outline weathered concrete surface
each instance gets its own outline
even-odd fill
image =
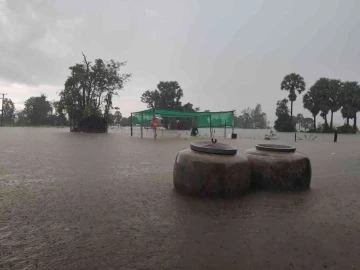
[[[339,136],[338,143],[318,141],[300,141],[294,144],[298,150],[309,155],[312,161],[313,176],[310,190],[303,192],[276,193],[272,192],[256,192],[233,200],[213,199],[201,199],[181,195],[173,189],[172,172],[176,153],[187,147],[192,139],[184,140],[174,138],[153,140],[149,131],[149,139],[132,138],[115,133],[103,134],[70,133],[66,130],[56,129],[0,128],[0,269],[211,269],[282,269],[360,269],[360,165],[360,136]],[[226,140],[241,152],[265,141],[245,140]]]
[[[250,184],[250,179],[251,173],[250,168],[250,164],[246,157],[242,154],[230,155],[217,155],[197,152],[188,148],[181,151],[177,154],[174,165],[173,177],[174,187],[178,190],[186,194],[203,196],[216,195],[233,196],[238,195],[247,190]]]
[[[257,150],[255,147],[244,152],[251,164],[252,175],[251,186],[255,188],[274,190],[302,190],[310,188],[311,178],[311,165],[309,157],[299,152],[277,152]]]

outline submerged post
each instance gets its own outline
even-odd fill
[[[226,118],[225,120],[224,133],[224,138],[226,138]]]
[[[143,113],[141,113],[141,138],[143,138]]]
[[[337,130],[335,130],[334,135],[334,142],[337,142],[337,137],[338,133],[337,135]]]
[[[211,139],[213,134],[212,133],[212,124],[211,113],[210,115],[210,135]]]
[[[131,136],[133,136],[133,123],[132,112],[130,117],[131,125],[130,127],[132,129],[130,130],[131,132]]]

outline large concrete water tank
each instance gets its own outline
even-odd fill
[[[218,142],[214,141],[197,142],[191,143],[190,147],[179,152],[176,157],[173,173],[173,181],[175,189],[183,193],[194,195],[220,195],[231,196],[243,193],[249,187],[251,179],[251,173],[250,164],[245,154],[237,153],[237,149],[225,144]]]
[[[295,148],[289,146],[273,144],[260,144],[255,147],[244,152],[251,164],[252,175],[251,186],[255,188],[277,190],[298,190],[307,189],[310,187],[311,179],[311,165],[309,157],[303,153],[297,152]]]

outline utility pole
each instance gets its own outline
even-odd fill
[[[3,126],[4,112],[4,96],[8,94],[1,93],[3,94],[1,94],[0,95],[2,95],[2,99],[1,97],[2,101],[2,106],[1,113],[2,111],[1,118],[1,126]]]

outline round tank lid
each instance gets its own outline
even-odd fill
[[[274,144],[259,144],[255,146],[257,150],[267,151],[278,152],[295,152],[296,150],[296,148],[290,146]]]
[[[194,151],[212,154],[223,155],[234,155],[237,153],[237,149],[227,144],[220,143],[215,140],[216,141],[211,141],[193,142],[190,144],[190,148]]]

